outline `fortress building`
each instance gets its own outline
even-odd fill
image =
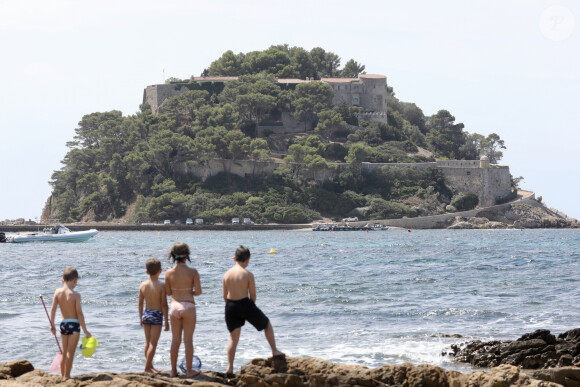
[[[321,81],[326,83],[333,87],[334,93],[333,105],[340,105],[344,103],[350,106],[360,106],[376,113],[387,113],[387,90],[386,75],[359,74],[358,78],[322,78]]]
[[[375,113],[374,118],[386,117],[387,107],[387,78],[383,75],[361,74],[356,78],[323,78],[319,81],[326,83],[332,87],[334,91],[334,95],[333,104],[338,106],[344,103],[350,106],[360,106],[371,112]],[[143,103],[149,103],[154,114],[158,114],[166,100],[181,94],[190,90],[187,84],[159,84],[147,86],[144,91]],[[221,91],[227,82],[237,79],[239,77],[191,77],[192,80],[199,84],[205,89],[209,87]],[[315,81],[312,79],[283,79],[281,78],[276,81],[282,85],[293,87],[300,83]]]

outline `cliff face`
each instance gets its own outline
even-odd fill
[[[55,219],[57,214],[56,213],[53,208],[53,195],[50,195],[46,202],[41,215],[41,221],[46,222],[47,222],[51,219]]]

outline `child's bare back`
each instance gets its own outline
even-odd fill
[[[80,294],[71,289],[67,287],[62,287],[57,289],[54,294],[54,300],[59,307],[62,315],[62,319],[79,319],[79,308],[81,299]]]
[[[240,300],[248,297],[249,295],[252,301],[256,301],[255,282],[253,274],[239,264],[236,264],[225,273],[223,280],[224,300]]]
[[[149,279],[141,283],[139,291],[143,296],[145,303],[145,308],[152,310],[163,311],[163,300],[166,299],[165,292],[165,288],[163,283],[156,279]]]

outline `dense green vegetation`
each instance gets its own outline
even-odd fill
[[[433,159],[415,154],[419,147],[426,148],[439,158],[458,159],[475,159],[485,153],[493,163],[502,157],[503,141],[495,134],[487,136],[465,132],[463,123],[457,123],[449,111],[441,110],[428,118],[415,104],[398,101],[391,88],[388,99],[388,123],[358,121],[355,114],[363,110],[359,107],[332,106],[333,89],[323,82],[302,83],[292,87],[276,83],[275,77],[296,78],[355,77],[366,68],[352,59],[341,69],[338,55],[317,47],[308,52],[301,47],[271,46],[265,51],[236,54],[228,51],[204,70],[204,75],[239,76],[237,80],[225,83],[203,84],[173,78],[167,81],[187,86],[191,90],[165,102],[159,115],[154,115],[148,105],[142,105],[136,114],[124,117],[120,111],[100,112],[85,115],[79,123],[60,170],[54,172],[51,183],[53,190],[53,215],[64,221],[107,220],[124,217],[136,222],[202,217],[207,222],[225,222],[234,217],[249,217],[258,222],[303,223],[325,216],[339,218],[352,214],[367,219],[391,218],[441,213],[454,196],[434,169],[386,168],[368,171],[362,167],[362,162],[419,162]],[[270,178],[245,179],[226,173],[201,181],[188,172],[192,167],[206,165],[211,159],[248,160],[270,160],[272,151],[284,154],[284,162]],[[314,130],[299,136],[257,138],[256,129],[258,123],[277,119],[282,112],[288,112],[299,121],[311,123]],[[340,170],[334,177],[320,182],[319,173],[336,167],[335,162],[348,163],[349,167]]]

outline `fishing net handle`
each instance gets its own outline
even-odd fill
[[[44,308],[49,322],[52,329],[55,329],[55,327],[52,321],[51,320],[49,315],[42,295],[40,295],[40,298]],[[62,349],[56,335],[56,330],[53,334],[54,336],[60,352],[62,355]]]

